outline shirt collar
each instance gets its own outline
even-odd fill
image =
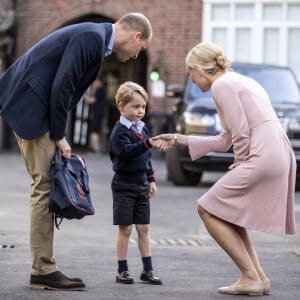
[[[113,45],[115,37],[115,26],[116,25],[112,24],[112,35],[111,35],[107,49],[105,53],[105,56],[107,56],[111,54],[112,54]]]
[[[132,122],[126,118],[122,116],[120,116],[120,123],[125,126],[126,126],[129,130],[134,123],[137,127],[138,131],[138,133],[141,133],[145,124],[143,121]]]

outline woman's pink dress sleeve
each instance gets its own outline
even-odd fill
[[[192,160],[195,160],[203,156],[212,151],[228,151],[232,143],[231,140],[231,136],[228,132],[224,131],[219,135],[217,136],[203,137],[205,136],[188,136],[188,144],[190,156]]]

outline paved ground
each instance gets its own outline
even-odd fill
[[[152,204],[152,220],[151,231],[153,264],[163,281],[163,286],[153,286],[142,283],[138,280],[141,269],[141,262],[135,241],[136,236],[134,233],[130,243],[128,260],[131,273],[135,279],[135,285],[123,285],[113,282],[116,269],[115,252],[116,227],[112,226],[110,180],[112,175],[110,162],[107,156],[100,157],[90,154],[85,155],[90,175],[90,182],[96,215],[77,221],[63,221],[60,231],[56,231],[55,246],[55,254],[60,269],[69,276],[81,276],[87,284],[87,292],[77,292],[32,291],[27,287],[30,271],[30,253],[28,245],[28,198],[30,182],[21,158],[17,153],[0,153],[0,300],[31,299],[71,299],[140,300],[145,299],[176,300],[244,299],[248,296],[233,296],[223,295],[216,292],[217,287],[230,284],[240,275],[229,259],[211,239],[201,224],[195,210],[195,201],[211,184],[220,174],[207,175],[205,185],[194,187],[175,187],[167,181],[164,160],[157,155],[153,162],[157,175],[159,192]],[[263,265],[272,282],[272,294],[263,298],[270,300],[299,299],[300,287],[300,235],[293,236],[273,235],[255,232],[251,232]],[[298,232],[300,223],[300,194],[296,192],[296,217]],[[254,299],[262,297],[250,297]]]

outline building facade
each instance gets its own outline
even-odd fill
[[[221,45],[232,61],[276,64],[290,66],[300,80],[300,31],[300,1],[292,0],[190,0],[173,0],[167,1],[153,0],[6,0],[0,0],[0,73],[35,43],[51,32],[64,26],[80,22],[90,21],[97,22],[114,22],[127,12],[137,11],[145,14],[151,21],[153,28],[153,39],[148,49],[140,54],[138,59],[122,63],[118,62],[114,55],[109,56],[105,61],[102,70],[107,82],[107,95],[112,104],[115,92],[120,83],[127,80],[132,80],[141,84],[152,94],[154,84],[149,77],[151,70],[155,69],[159,71],[161,81],[167,86],[174,83],[183,84],[186,77],[186,73],[184,61],[188,50],[201,40],[215,42]],[[171,114],[174,99],[159,97],[154,92],[150,102],[149,111]],[[7,40],[6,29],[1,30],[14,17],[13,33],[15,37],[15,42],[12,47],[3,48],[2,40]],[[0,150],[9,146],[8,139],[8,129],[0,120]],[[83,118],[84,108],[80,107],[74,118]],[[4,59],[3,49],[15,50]],[[9,11],[9,17],[5,16],[4,10]]]
[[[145,14],[151,21],[153,28],[153,39],[149,48],[145,53],[145,59],[142,66],[148,74],[153,67],[159,67],[162,79],[167,83],[178,82],[183,82],[186,73],[184,63],[185,56],[190,47],[191,47],[200,40],[202,7],[201,1],[193,0],[184,1],[178,0],[172,0],[169,2],[157,0],[56,0],[23,0],[18,2],[17,14],[18,16],[18,30],[16,56],[19,56],[35,43],[49,33],[56,29],[69,24],[86,21],[105,22],[114,22],[127,12],[137,11]]]
[[[149,74],[152,69],[157,68],[160,74],[160,78],[164,81],[166,85],[176,82],[183,83],[186,77],[186,73],[184,61],[187,51],[201,39],[201,29],[202,1],[196,0],[189,0],[185,1],[179,0],[164,1],[156,0],[53,0],[16,0],[16,19],[17,29],[14,60],[21,55],[35,43],[54,30],[67,25],[85,21],[102,22],[114,22],[126,13],[136,11],[145,14],[151,22],[153,27],[153,39],[151,44],[145,52],[141,53],[138,59],[129,61],[125,63],[119,63],[113,55],[106,59],[102,71],[107,78],[108,86],[108,96],[112,101],[117,85],[126,80],[133,80],[143,85],[147,90],[151,92],[151,83],[149,79]],[[160,110],[166,106],[162,99],[154,99],[151,103],[150,110]]]
[[[260,0],[252,1],[242,0],[203,0],[203,15],[202,38],[220,44],[231,59],[240,62],[248,62],[273,64],[291,67],[300,82],[300,46],[299,42],[300,38],[300,0]]]

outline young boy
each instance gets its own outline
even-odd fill
[[[119,87],[115,97],[117,107],[121,114],[120,119],[116,124],[113,129],[109,139],[109,152],[113,165],[113,169],[115,173],[111,184],[113,196],[113,221],[114,225],[119,225],[116,245],[118,264],[118,272],[116,276],[116,282],[128,284],[132,284],[134,281],[129,272],[127,263],[128,243],[132,230],[132,224],[135,224],[138,236],[138,246],[141,254],[143,265],[143,270],[140,276],[140,280],[145,281],[151,284],[159,285],[163,284],[159,277],[155,275],[152,267],[151,250],[149,233],[150,221],[150,203],[149,199],[154,196],[157,190],[155,183],[154,172],[150,159],[152,146],[158,146],[153,142],[149,136],[149,132],[145,125],[141,120],[144,116],[146,107],[148,100],[148,94],[141,86],[133,82],[126,82]]]

